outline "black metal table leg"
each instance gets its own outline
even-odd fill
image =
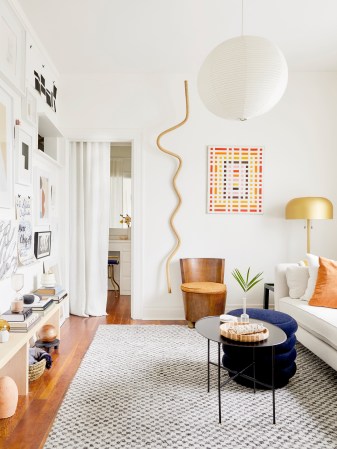
[[[256,374],[255,357],[255,349],[253,346],[253,370],[254,386],[254,395],[256,392]]]
[[[268,309],[269,307],[269,293],[270,291],[274,292],[274,284],[272,283],[265,283],[264,286],[264,309]]]
[[[219,415],[219,424],[221,424],[221,390],[220,373],[220,351],[221,345],[222,344],[218,343],[218,397]]]
[[[275,355],[275,349],[273,345],[272,347],[272,362],[271,360],[272,366],[272,389],[273,407],[273,424],[276,424],[275,407],[275,388],[274,377],[275,359],[274,361]]]
[[[207,342],[208,340],[208,357],[207,364],[208,368],[207,375],[207,386],[208,384],[207,390],[209,394],[210,388],[210,341],[208,338]]]

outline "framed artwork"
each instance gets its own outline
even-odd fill
[[[22,124],[20,125],[16,125],[15,130],[16,152],[16,182],[20,184],[27,185],[31,185],[32,181],[32,153],[34,148],[35,142],[35,134],[34,129],[31,128]]]
[[[25,30],[8,0],[1,0],[0,5],[0,74],[14,87],[22,93],[24,93],[25,85],[25,68],[24,64],[25,58]]]
[[[51,231],[45,231],[41,232],[35,232],[34,243],[34,249],[35,257],[38,259],[46,257],[50,255],[51,249]]]
[[[31,125],[35,127],[37,124],[37,102],[35,97],[27,88],[26,92],[26,96],[22,98],[22,115],[25,121],[26,121]]]
[[[0,86],[0,208],[10,208],[12,205],[12,175],[13,167],[12,159],[13,137],[12,114],[12,99]]]
[[[1,220],[0,223],[0,280],[9,277],[16,271],[18,263],[17,250],[17,230],[14,221],[8,220]]]
[[[33,237],[32,217],[31,212],[31,206],[32,202],[30,196],[18,195],[16,197],[16,216],[18,224],[18,237],[17,250],[19,262],[23,265],[28,265],[35,262],[34,252]]]
[[[263,148],[259,147],[242,147],[210,146],[208,149],[208,192],[207,196],[208,200],[207,209],[207,213],[231,213],[254,214],[263,214],[263,208],[262,198],[263,190]]]
[[[49,224],[50,212],[50,178],[49,174],[37,168],[35,172],[35,187],[36,201],[35,205],[36,209],[36,221],[38,225]]]

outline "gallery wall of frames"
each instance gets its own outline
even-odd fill
[[[52,266],[57,273],[59,282],[66,286],[64,248],[66,244],[66,220],[60,206],[64,212],[67,201],[65,185],[67,144],[58,125],[57,101],[58,97],[58,73],[43,48],[43,44],[34,37],[29,26],[14,0],[2,0],[0,7],[0,34],[2,42],[0,54],[0,313],[7,309],[15,292],[11,289],[10,278],[16,272],[23,273],[25,280],[24,293],[31,291],[39,286],[41,274]]]

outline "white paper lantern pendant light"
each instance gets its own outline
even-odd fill
[[[227,40],[215,48],[207,57],[201,67],[198,78],[198,88],[200,96],[207,109],[216,115],[226,119],[235,120],[246,120],[264,114],[277,104],[285,92],[288,79],[288,70],[286,61],[280,49],[267,39],[256,36],[244,36],[243,31],[241,36]]]

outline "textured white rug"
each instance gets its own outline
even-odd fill
[[[182,326],[153,326],[101,325],[65,397],[44,449],[167,448],[220,449],[265,449],[337,449],[337,373],[300,345],[298,349],[298,371],[287,387],[276,391],[276,425],[272,425],[272,399],[270,391],[254,391],[230,382],[222,391],[222,404],[223,424],[218,424],[217,386],[217,368],[212,367],[212,378],[211,391],[207,394],[207,341],[195,331]],[[217,347],[216,343],[211,347],[212,355],[216,361]]]

